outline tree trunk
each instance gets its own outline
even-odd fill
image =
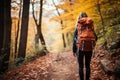
[[[48,52],[47,47],[46,49],[46,45],[42,32],[42,28],[41,30],[42,26],[42,10],[43,2],[42,4],[43,0],[40,0],[40,9],[39,18],[39,22],[37,26],[37,34],[38,34],[42,45],[44,50],[46,51],[44,52]]]
[[[3,45],[4,31],[4,16],[3,18],[4,14],[4,3],[3,5],[4,1],[2,0],[0,0],[0,72],[2,72],[2,60],[4,55],[2,49],[3,49]]]
[[[4,16],[3,18],[4,14],[4,3],[3,5],[4,1],[0,0],[0,56],[2,52],[3,51],[1,51],[3,47],[3,42],[4,30]]]
[[[35,41],[35,48],[36,50],[39,49],[39,38],[38,34],[35,34],[34,43]]]
[[[64,33],[62,33],[63,45],[65,49],[66,46]],[[58,8],[57,8],[55,3],[54,0],[52,0],[53,3],[56,8],[56,10],[59,16],[60,16],[60,12],[59,12]],[[61,23],[62,31],[64,29],[63,22],[64,21],[60,20],[60,25]]]
[[[97,4],[97,8],[101,19],[103,30],[103,34],[104,38],[103,36],[104,40],[104,48],[107,49],[107,41],[105,37],[105,32],[106,34],[105,29],[104,21],[101,11],[101,5],[99,4],[99,0],[98,0]]]
[[[10,52],[11,37],[11,0],[2,0],[0,3],[1,3],[0,6],[1,4],[0,9],[1,7],[0,11],[1,17],[0,23],[1,21],[1,29],[0,30],[4,30],[2,31],[0,31],[1,42],[0,43],[1,47],[0,45],[1,50],[2,48],[1,52],[0,52],[3,57],[2,56],[1,65],[1,70],[0,71],[4,72],[4,71],[8,69],[9,62]]]
[[[70,33],[66,33],[67,44],[70,45],[69,34]]]
[[[40,0],[40,9],[39,18],[39,22],[37,23],[38,20],[35,18],[34,7],[34,2],[32,5],[32,12],[33,18],[35,22],[37,29],[37,35],[38,35],[42,45],[45,51],[45,53],[48,52],[47,47],[46,49],[46,44],[43,36],[41,26],[42,28],[42,12],[43,0]]]
[[[97,8],[101,19],[103,30],[103,35],[105,35],[105,27],[103,17],[101,11],[101,5],[99,4],[99,0],[98,0],[97,4]]]
[[[20,0],[20,7],[18,20],[17,26],[17,28],[18,26],[16,35],[15,40],[15,51],[14,55],[15,53],[15,58],[17,58],[17,51],[18,47],[17,46],[18,42],[18,38],[20,26],[20,22],[21,12],[21,8],[22,0]]]
[[[23,7],[22,18],[21,27],[20,40],[18,52],[18,57],[20,61],[17,62],[19,63],[23,62],[24,59],[26,55],[26,49],[27,41],[28,29],[29,15],[29,8],[30,0],[23,0]]]
[[[63,32],[62,35],[63,43],[64,49],[66,47],[65,38],[65,36]],[[63,25],[63,21],[61,20],[62,31],[64,29]],[[59,14],[59,16],[60,16],[60,15]]]

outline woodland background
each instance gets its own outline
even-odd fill
[[[87,13],[89,17],[93,18],[94,24],[94,28],[97,35],[98,36],[97,47],[104,49],[110,52],[110,54],[115,53],[116,51],[119,47],[120,39],[120,1],[118,0],[67,0],[0,0],[0,73],[3,74],[6,70],[10,70],[24,63],[28,62],[34,58],[38,58],[35,56],[44,56],[51,53],[57,53],[64,52],[70,50],[72,50],[72,46],[73,36],[77,18],[79,14],[83,11]],[[118,57],[120,55],[116,53]],[[119,54],[120,49],[118,51],[118,52]]]

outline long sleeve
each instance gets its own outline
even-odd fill
[[[96,34],[94,30],[95,39],[97,42],[98,38]]]
[[[73,52],[76,53],[77,47],[76,48],[77,36],[77,31],[78,33],[77,28],[75,28],[73,39]]]
[[[95,37],[95,41],[99,40],[98,39],[98,38],[95,32],[94,27],[93,28],[94,35]]]

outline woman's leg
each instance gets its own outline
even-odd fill
[[[84,53],[81,51],[79,51],[78,61],[79,65],[79,72],[80,80],[84,80],[84,71],[83,70],[84,66],[83,61]]]
[[[91,69],[90,68],[90,64],[92,55],[92,51],[88,52],[85,52],[85,61],[86,73],[86,80],[91,80],[89,79],[90,77]]]

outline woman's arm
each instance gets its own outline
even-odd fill
[[[73,53],[76,53],[77,47],[76,48],[77,36],[77,28],[75,28],[73,39]]]
[[[98,39],[97,35],[96,34],[94,30],[95,40],[96,42]]]

